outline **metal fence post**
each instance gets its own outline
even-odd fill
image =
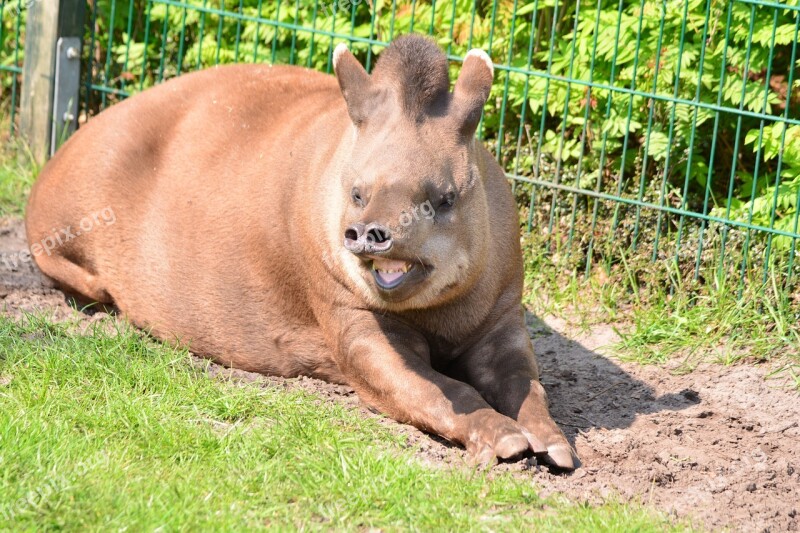
[[[26,0],[29,10],[27,19],[21,107],[20,128],[22,134],[29,144],[32,154],[39,163],[43,163],[55,150],[59,143],[65,139],[77,127],[77,107],[79,95],[81,44],[84,31],[85,0]]]

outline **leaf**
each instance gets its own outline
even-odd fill
[[[647,142],[647,153],[657,161],[665,160],[669,145],[668,138],[664,133],[657,131],[650,132],[649,140]]]

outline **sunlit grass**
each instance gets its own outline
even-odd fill
[[[525,303],[536,313],[554,315],[564,319],[573,327],[586,331],[596,324],[613,324],[620,334],[620,341],[605,351],[619,358],[644,364],[661,363],[678,358],[683,363],[677,367],[688,372],[700,362],[714,362],[727,365],[743,362],[770,362],[791,369],[800,362],[800,310],[797,303],[779,283],[773,268],[764,281],[761,269],[748,272],[744,282],[733,282],[721,275],[715,265],[703,265],[696,280],[678,272],[670,262],[652,263],[647,253],[633,255],[617,250],[619,260],[610,268],[603,264],[596,265],[587,276],[583,268],[565,267],[554,252],[532,236],[525,247],[526,259],[526,282]]]
[[[422,465],[413,455],[402,436],[346,407],[326,402],[312,395],[256,382],[243,384],[210,377],[184,353],[150,339],[133,329],[107,319],[82,336],[68,325],[54,324],[41,317],[27,317],[23,324],[0,317],[0,484],[0,526],[16,530],[190,530],[307,529],[362,530],[371,528],[408,530],[661,531],[675,529],[665,519],[634,506],[611,503],[599,506],[575,505],[564,500],[539,498],[534,480],[461,467],[448,469]]]
[[[22,216],[30,189],[39,170],[30,153],[20,141],[6,139],[0,150],[0,217],[13,216]],[[4,121],[0,119],[0,128],[3,128]]]

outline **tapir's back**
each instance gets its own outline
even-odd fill
[[[63,146],[43,170],[33,190],[28,210],[28,229],[49,233],[52,223],[69,223],[69,217],[74,215],[75,202],[86,202],[85,209],[102,208],[102,202],[122,202],[132,212],[141,212],[144,202],[132,202],[169,190],[186,191],[186,181],[199,191],[218,192],[222,186],[230,194],[229,172],[244,172],[266,158],[277,142],[285,146],[304,134],[310,119],[324,119],[332,114],[343,121],[346,115],[335,79],[310,70],[291,67],[236,65],[215,68],[179,77],[113,106],[90,120]],[[53,207],[65,202],[64,218],[53,216]],[[40,228],[40,216],[50,217]],[[52,195],[59,196],[59,202],[51,202]]]
[[[31,247],[65,228],[81,228],[81,221],[102,212],[113,213],[113,224],[101,219],[48,252],[34,255],[42,270],[68,288],[97,300],[112,300],[133,322],[162,336],[191,337],[194,348],[214,352],[218,339],[225,338],[223,353],[252,352],[254,347],[237,346],[237,339],[251,338],[266,327],[264,314],[301,315],[308,312],[300,304],[290,305],[298,297],[290,280],[280,272],[292,272],[294,258],[281,249],[292,221],[287,215],[299,180],[333,151],[342,131],[349,122],[335,78],[305,69],[251,65],[220,67],[180,77],[134,97],[99,114],[70,139],[44,169],[33,190],[28,207],[26,226]],[[82,267],[92,279],[69,279],[70,262]],[[293,373],[284,369],[265,369],[239,361],[236,366],[280,373]],[[262,286],[275,278],[286,281],[278,286]],[[197,309],[204,309],[204,323],[198,324]],[[241,291],[221,292],[219,287],[240,287]],[[82,283],[102,289],[93,295]],[[272,270],[272,275],[253,271],[263,268]],[[252,257],[255,249],[263,257]]]

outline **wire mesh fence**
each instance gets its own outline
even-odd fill
[[[345,41],[369,69],[394,36],[410,32],[430,34],[451,57],[454,77],[467,50],[476,46],[488,50],[496,65],[496,81],[478,133],[507,171],[520,204],[525,227],[555,261],[587,276],[597,266],[610,271],[635,255],[669,267],[682,279],[728,284],[737,291],[769,282],[783,297],[791,296],[800,268],[797,252],[800,212],[800,91],[798,41],[800,26],[800,0],[779,3],[765,0],[599,0],[595,1],[521,0],[91,0],[88,5],[81,120],[126,97],[169,78],[221,63],[291,63],[331,73],[333,48]],[[6,108],[13,110],[18,96],[25,0],[3,1],[2,48],[3,97]]]

